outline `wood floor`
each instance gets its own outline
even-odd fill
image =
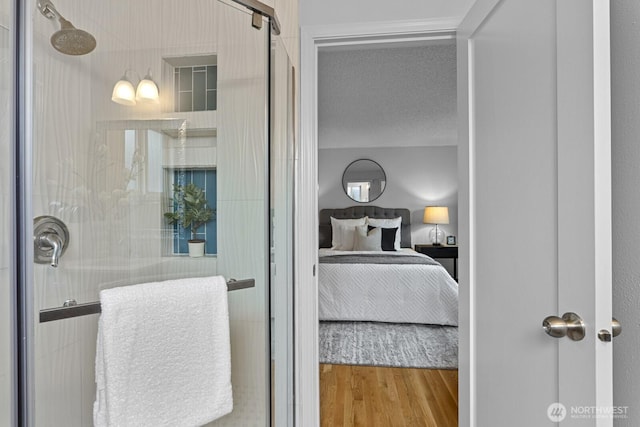
[[[372,426],[394,426],[458,427],[458,370],[443,370],[375,367],[365,366],[320,364],[320,397],[321,427]]]

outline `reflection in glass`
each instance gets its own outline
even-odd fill
[[[348,197],[357,202],[364,203],[376,200],[384,191],[386,184],[386,176],[384,171],[378,163],[372,160],[366,159],[359,159],[348,165],[344,172],[342,182],[343,188]]]

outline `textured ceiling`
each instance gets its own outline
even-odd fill
[[[318,116],[319,148],[457,145],[456,116],[456,50],[454,41],[435,43],[429,46],[369,48],[355,50],[336,49],[319,52],[318,67]]]

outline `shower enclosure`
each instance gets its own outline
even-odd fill
[[[211,426],[293,425],[292,320],[293,164],[294,160],[292,68],[278,34],[278,22],[272,9],[256,1],[194,0],[54,0],[0,0],[0,100],[1,224],[3,235],[0,253],[0,425],[49,426],[92,426],[92,408],[95,397],[94,366],[100,290],[139,283],[214,275],[238,281],[229,293],[232,377],[234,410]],[[193,183],[202,190],[214,216],[195,231],[194,238],[205,241],[203,256],[189,256],[190,229],[168,222],[165,215],[180,208],[173,201],[174,191]]]

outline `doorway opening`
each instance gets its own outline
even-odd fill
[[[323,210],[331,210],[338,216],[355,205],[364,209],[407,209],[407,221],[403,225],[411,240],[402,242],[405,251],[429,246],[429,232],[434,225],[423,223],[424,206],[444,205],[449,208],[451,221],[445,227],[446,236],[457,236],[457,150],[456,49],[454,32],[444,30],[391,36],[328,38],[315,45],[317,55],[313,73],[317,86],[315,103],[317,134],[314,157],[318,180],[317,198],[314,202],[315,218],[320,211],[320,230],[323,226]],[[457,363],[443,370],[413,362],[394,360],[395,344],[366,343],[378,349],[373,352],[363,349],[355,329],[372,328],[388,337],[390,333],[404,338],[420,336],[417,329],[434,327],[457,329],[457,299],[455,303],[456,323],[441,319],[408,321],[394,318],[379,319],[376,315],[352,315],[348,312],[328,313],[323,303],[325,264],[321,260],[317,265],[318,290],[316,326],[319,331],[319,361],[320,419],[322,425],[350,425],[345,417],[354,416],[359,409],[358,388],[373,390],[370,395],[374,400],[364,405],[385,405],[384,416],[399,418],[417,417],[435,425],[457,425]],[[369,159],[381,165],[386,177],[385,189],[375,202],[356,203],[348,195],[341,178],[346,167],[358,159]],[[390,390],[412,393],[399,399],[419,412],[410,414],[398,405],[397,412],[387,404],[380,381]],[[355,347],[372,357],[365,360],[327,363],[328,359],[345,350],[345,342],[351,352]],[[445,268],[438,266],[453,283],[457,297],[457,283],[452,279],[455,258],[439,259]],[[440,408],[428,408],[427,399],[439,399]],[[324,235],[320,231],[320,256],[325,255],[322,242]],[[383,217],[393,218],[394,214],[388,211]],[[445,414],[441,409],[444,405],[451,411]],[[318,262],[316,245],[313,261]],[[372,329],[364,333],[370,338]],[[337,402],[335,393],[342,394]],[[404,312],[413,308],[394,310]],[[412,390],[411,384],[420,386]],[[397,327],[409,328],[398,331]]]

